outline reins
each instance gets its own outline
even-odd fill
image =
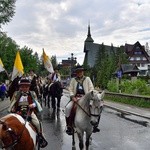
[[[30,109],[29,107],[27,114],[26,119],[25,117],[25,122],[23,128],[21,132],[18,136],[16,140],[11,139],[13,140],[13,142],[7,145],[2,146],[2,149],[6,148],[13,147],[19,142],[25,129],[25,128],[27,121],[27,120],[29,116]],[[0,124],[6,124],[7,125],[4,121],[0,120]],[[10,131],[8,132],[13,131],[12,129],[8,127],[7,131]],[[10,133],[10,135],[11,135],[11,134]]]
[[[89,116],[90,118],[90,114],[86,111],[84,110],[82,106],[77,103],[79,102],[74,101],[74,103],[82,109],[85,113],[85,115],[86,113],[88,117]]]
[[[86,111],[85,110],[81,105],[79,105],[77,101],[74,101],[75,104],[80,107],[83,111],[83,113],[84,111],[86,115],[90,117],[92,116],[97,117],[101,114],[101,112],[98,114],[94,114],[90,113],[90,114]]]

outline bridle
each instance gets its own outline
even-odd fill
[[[4,125],[6,128],[5,132],[8,132],[11,138],[11,142],[12,141],[10,144],[6,145],[5,146],[3,142],[2,139],[0,139],[0,143],[2,143],[3,144],[1,148],[3,149],[10,148],[12,149],[10,150],[14,149],[14,147],[20,140],[22,136],[25,129],[25,128],[27,121],[28,116],[29,117],[28,113],[29,114],[30,109],[29,109],[27,114],[23,128],[20,134],[18,136],[13,129],[9,127],[8,126],[5,121],[1,120],[0,119],[0,124]]]
[[[6,145],[5,146],[2,139],[0,139],[2,144],[2,148],[1,146],[2,149],[10,148],[14,149],[14,147],[18,142],[20,138],[18,138],[16,134],[12,129],[13,128],[8,127],[8,126],[4,121],[0,120],[0,124],[1,124],[6,127],[5,133],[6,132],[8,132],[11,138],[11,142],[12,141],[10,144]]]
[[[99,117],[102,111],[102,109],[99,110],[101,111],[97,114],[92,114],[91,111],[91,106],[90,104],[89,111],[90,113],[87,112],[82,106],[77,103],[79,102],[75,102],[76,105],[80,107],[80,109],[84,111],[87,116],[91,117],[91,116],[95,117]],[[92,98],[91,100],[93,100]],[[95,109],[97,109],[96,107]]]
[[[89,110],[91,116],[95,117],[99,117],[100,116],[102,111],[101,106],[98,107],[98,106],[94,108],[94,111],[92,112],[96,112],[96,109],[99,109],[99,112],[97,114],[93,113],[95,114],[91,113],[92,105],[90,105]],[[94,104],[94,99],[93,102]],[[100,104],[100,101],[99,102]]]

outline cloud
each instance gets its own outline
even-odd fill
[[[85,0],[87,1],[79,0],[25,0],[20,0],[16,2],[16,13],[12,21],[8,25],[3,27],[3,30],[7,32],[9,36],[13,38],[18,44],[22,46],[26,45],[36,51],[41,55],[42,53],[42,48],[45,48],[46,54],[47,52],[50,56],[55,54],[59,62],[63,59],[70,57],[71,53],[74,53],[74,55],[81,64],[83,61],[84,55],[83,50],[84,46],[84,42],[87,36],[88,26],[89,22],[90,22],[92,38],[94,39],[95,43],[103,43],[109,46],[112,42],[114,46],[118,46],[123,45],[127,42],[133,44],[137,41],[141,42],[141,44],[145,44],[146,42],[150,42],[149,33],[150,33],[149,28],[150,23],[149,19],[150,9],[150,5],[149,0],[107,0]]]

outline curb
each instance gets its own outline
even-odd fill
[[[108,104],[104,104],[104,108],[105,107],[121,112],[123,114],[129,115],[127,114],[129,114],[133,115],[147,119],[149,119],[150,121],[150,117],[145,115],[143,115],[139,113],[137,113],[123,109],[115,107],[116,106],[111,106]]]

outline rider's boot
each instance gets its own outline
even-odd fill
[[[66,117],[66,123],[67,127],[66,132],[68,135],[72,135],[73,134],[72,127],[70,124],[71,124],[70,121],[71,120],[70,117]]]
[[[48,143],[42,133],[40,133],[42,132],[38,133],[38,140],[40,148],[43,148],[47,146],[48,144]]]

